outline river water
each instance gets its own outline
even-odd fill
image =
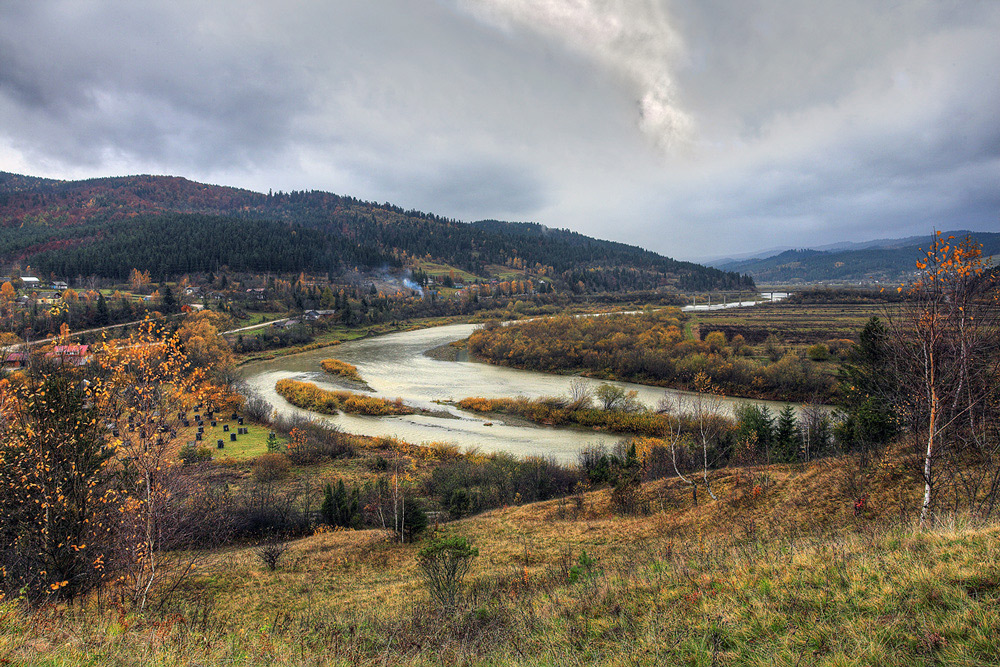
[[[549,427],[501,417],[488,418],[434,402],[441,400],[456,400],[476,396],[491,398],[521,396],[534,397],[567,395],[573,377],[508,368],[467,361],[443,361],[424,355],[425,351],[468,337],[478,325],[458,324],[385,335],[248,365],[243,372],[245,379],[281,414],[328,420],[350,433],[373,436],[394,436],[412,443],[447,442],[487,452],[509,452],[518,456],[539,455],[572,462],[583,448],[599,444],[612,445],[624,436],[576,428]],[[354,365],[377,396],[390,399],[401,397],[407,404],[415,407],[448,412],[447,416],[416,415],[392,417],[372,417],[343,414],[326,416],[302,410],[286,402],[273,388],[278,379],[289,378],[313,382],[326,389],[353,388],[321,370],[319,361],[333,357]],[[665,395],[688,400],[693,394],[636,384],[615,382],[611,383],[635,391],[642,402],[653,407]],[[727,413],[746,399],[724,398],[720,409]],[[783,403],[752,401],[768,405],[775,413]],[[601,383],[593,379],[594,388]]]

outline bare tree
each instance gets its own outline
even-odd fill
[[[711,487],[708,476],[709,462],[709,446],[715,444],[723,428],[723,422],[721,412],[721,396],[705,373],[699,372],[695,378],[694,384],[696,392],[691,402],[692,414],[698,438],[702,448],[703,468],[703,479],[705,486],[713,500],[717,499]]]
[[[683,433],[683,422],[685,415],[685,400],[679,395],[673,395],[669,392],[665,392],[664,396],[658,401],[657,412],[668,417],[662,434],[670,449],[672,464],[676,475],[687,484],[695,486],[695,482],[687,478],[680,472],[677,462],[677,449],[682,439]]]
[[[568,407],[573,410],[579,410],[591,408],[594,394],[591,383],[582,378],[575,378],[570,382],[570,386]]]

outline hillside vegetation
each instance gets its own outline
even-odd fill
[[[598,377],[688,389],[692,389],[699,374],[705,375],[716,388],[729,395],[788,400],[808,400],[827,403],[833,396],[835,383],[828,370],[818,363],[785,350],[776,343],[755,349],[740,335],[729,337],[706,326],[701,340],[684,334],[688,316],[675,309],[662,309],[653,313],[617,314],[598,317],[560,316],[534,319],[501,326],[496,323],[488,324],[472,334],[468,340],[469,352],[488,362],[535,370],[583,372]],[[764,356],[765,347],[771,358]]]
[[[49,271],[120,278],[124,269],[107,255],[126,253],[145,264],[133,268],[162,272],[166,276],[188,271],[216,271],[225,266],[257,270],[305,270],[339,272],[356,267],[369,269],[431,259],[484,278],[505,267],[557,279],[587,291],[620,291],[675,286],[688,289],[753,287],[749,278],[687,262],[680,262],[636,247],[535,224],[486,221],[470,224],[426,213],[319,191],[263,194],[234,188],[201,184],[177,177],[139,176],[59,182],[0,173],[0,227],[5,228],[0,258],[27,262]],[[260,221],[240,234],[249,238],[233,239],[233,229],[251,221]]]
[[[643,486],[650,514],[619,516],[608,491],[586,492],[573,497],[498,510],[449,524],[448,533],[463,536],[479,549],[456,609],[443,610],[429,596],[417,565],[418,545],[396,544],[379,530],[323,532],[294,541],[276,570],[268,571],[252,548],[227,549],[204,561],[170,606],[158,613],[124,614],[95,602],[25,614],[16,603],[0,606],[0,654],[9,664],[302,665],[328,664],[497,665],[657,664],[734,665],[808,664],[815,665],[876,664],[884,665],[995,664],[1000,658],[995,634],[1000,627],[1000,534],[996,526],[942,522],[935,531],[916,532],[897,519],[912,515],[920,499],[898,488],[916,489],[914,476],[896,466],[903,460],[888,457],[885,465],[860,469],[858,459],[827,460],[802,468],[780,466],[722,471],[713,480],[722,500],[694,505],[684,485],[675,479]],[[866,509],[857,516],[851,496],[860,474],[872,496]],[[756,475],[758,492],[746,480]]]

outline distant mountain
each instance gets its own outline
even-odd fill
[[[757,282],[772,283],[804,283],[834,281],[874,283],[901,280],[914,271],[921,248],[927,249],[932,238],[928,235],[893,239],[884,239],[859,243],[845,243],[811,249],[788,250],[772,256],[716,264],[716,267],[724,270],[750,274]],[[943,233],[958,239],[970,236],[983,245],[983,255],[988,256],[1000,253],[1000,233],[960,230]]]
[[[531,223],[514,223],[491,220],[467,223],[422,212],[319,191],[264,194],[231,187],[202,184],[180,177],[144,175],[63,182],[0,172],[0,262],[30,264],[40,272],[70,278],[93,275],[122,279],[135,267],[160,277],[203,271],[304,271],[336,273],[431,261],[459,268],[484,278],[514,271],[551,277],[574,289],[590,291],[619,291],[674,286],[690,290],[746,288],[754,284],[749,277],[688,262],[677,261],[637,247]]]

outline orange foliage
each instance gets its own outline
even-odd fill
[[[400,401],[390,401],[372,396],[367,396],[345,391],[331,391],[320,388],[316,384],[288,379],[282,379],[276,383],[275,388],[278,393],[293,405],[305,409],[326,414],[335,414],[340,411],[371,416],[384,416],[413,414],[415,410],[406,406]]]

